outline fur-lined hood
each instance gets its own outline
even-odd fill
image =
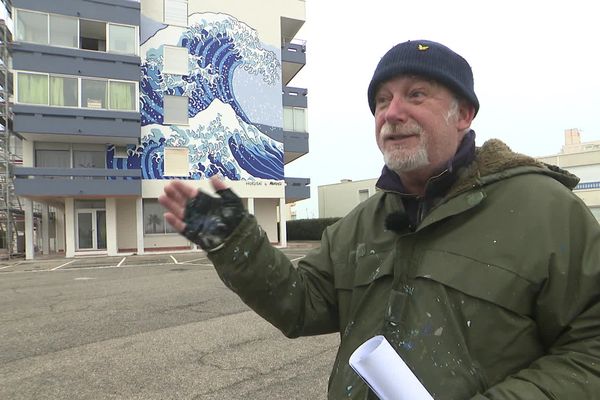
[[[451,188],[449,192],[450,196],[463,192],[472,188],[479,187],[513,176],[529,173],[539,173],[550,176],[572,190],[576,186],[579,181],[578,177],[556,166],[540,162],[529,156],[513,152],[506,144],[497,139],[490,139],[480,147],[476,149],[476,153],[475,160],[461,172],[458,180]]]

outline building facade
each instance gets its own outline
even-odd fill
[[[600,141],[586,142],[581,142],[581,132],[576,129],[566,129],[565,134],[565,144],[562,148],[561,152],[553,155],[537,157],[539,161],[558,166],[574,174],[580,178],[580,183],[574,188],[574,193],[582,199],[596,218],[600,222]],[[375,193],[377,178],[357,181],[344,180],[339,183],[318,186],[319,218],[333,217],[342,217],[364,200]]]
[[[285,177],[285,165],[308,152],[308,134],[306,130],[307,89],[288,87],[289,82],[305,63],[305,43],[293,40],[305,19],[305,2],[300,0],[235,1],[181,0],[65,0],[58,2],[13,0],[14,33],[12,47],[12,70],[14,78],[13,129],[22,139],[23,165],[14,169],[15,192],[24,202],[26,258],[33,258],[36,253],[64,252],[67,257],[99,253],[111,255],[194,248],[165,222],[158,198],[167,182],[177,178],[211,193],[207,177],[222,175],[265,229],[271,241],[285,245],[285,227],[286,203],[309,197],[308,179]]]
[[[600,141],[581,142],[581,132],[577,129],[567,129],[565,132],[565,143],[560,152],[556,154],[542,157],[537,157],[540,161],[555,165],[572,173],[580,178],[580,181],[573,192],[580,197],[590,209],[595,218],[600,222]]]
[[[370,179],[354,181],[349,179],[344,179],[341,182],[327,185],[318,186],[318,214],[320,218],[343,217],[355,207],[375,193],[377,189],[375,186],[378,179]]]

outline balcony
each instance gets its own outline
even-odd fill
[[[287,85],[294,77],[306,64],[306,41],[291,40],[293,41],[286,43],[282,46],[282,79],[283,85]]]
[[[296,132],[283,130],[284,152],[284,165],[285,165],[308,153],[309,151],[309,137],[308,133],[304,132]]]
[[[115,139],[124,139],[120,142],[128,143],[139,139],[141,130],[140,115],[138,111],[117,111],[41,106],[18,104],[13,104],[13,130],[24,136],[35,140],[37,135],[43,135],[47,139],[47,134],[71,136],[73,141],[96,139],[96,142],[109,141],[115,142]]]
[[[310,178],[298,178],[286,177],[285,180],[286,185],[285,189],[286,203],[290,203],[310,198]]]
[[[20,8],[62,15],[76,15],[81,18],[86,18],[98,21],[107,21],[120,24],[139,25],[140,19],[141,2],[138,0],[114,0],[92,1],[70,0],[11,0],[15,8]]]
[[[283,90],[282,97],[283,107],[296,107],[307,108],[307,92],[308,92],[306,88],[299,88],[284,86],[282,90]]]
[[[52,73],[58,73],[64,75],[98,77],[134,81],[139,81],[141,60],[139,56],[119,54],[60,47],[30,43],[14,42],[12,46],[13,63],[12,68],[16,70]]]
[[[141,169],[122,170],[95,168],[48,168],[14,167],[13,172],[14,178],[15,194],[19,196],[36,198],[55,197],[95,197],[118,196],[141,196]]]

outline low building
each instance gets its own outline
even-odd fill
[[[600,221],[600,141],[581,142],[581,132],[577,129],[567,129],[565,132],[565,143],[560,153],[542,157],[537,157],[540,161],[555,165],[572,173],[580,178],[580,182],[576,187],[574,191],[585,203],[590,209],[598,221]]]
[[[354,181],[349,179],[345,179],[338,183],[318,186],[318,198],[319,218],[339,217],[343,217],[357,205],[368,198],[376,192],[375,185],[378,179],[370,179]]]

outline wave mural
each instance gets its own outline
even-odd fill
[[[164,147],[188,147],[190,163],[189,175],[182,178],[195,179],[220,174],[232,180],[252,180],[256,179],[283,180],[283,144],[259,131],[236,98],[233,82],[236,71],[261,77],[260,84],[271,88],[269,97],[251,99],[256,102],[281,102],[280,55],[261,43],[256,31],[233,17],[225,14],[204,13],[190,15],[188,28],[173,27],[169,26],[159,30],[142,45],[142,54],[146,55],[141,67],[140,102],[142,130],[141,144],[128,157],[127,167],[140,166],[144,179],[162,179],[171,178],[164,173]],[[172,125],[164,123],[164,95],[188,96],[188,125]],[[164,46],[177,46],[187,49],[189,75],[177,75],[164,72]]]

